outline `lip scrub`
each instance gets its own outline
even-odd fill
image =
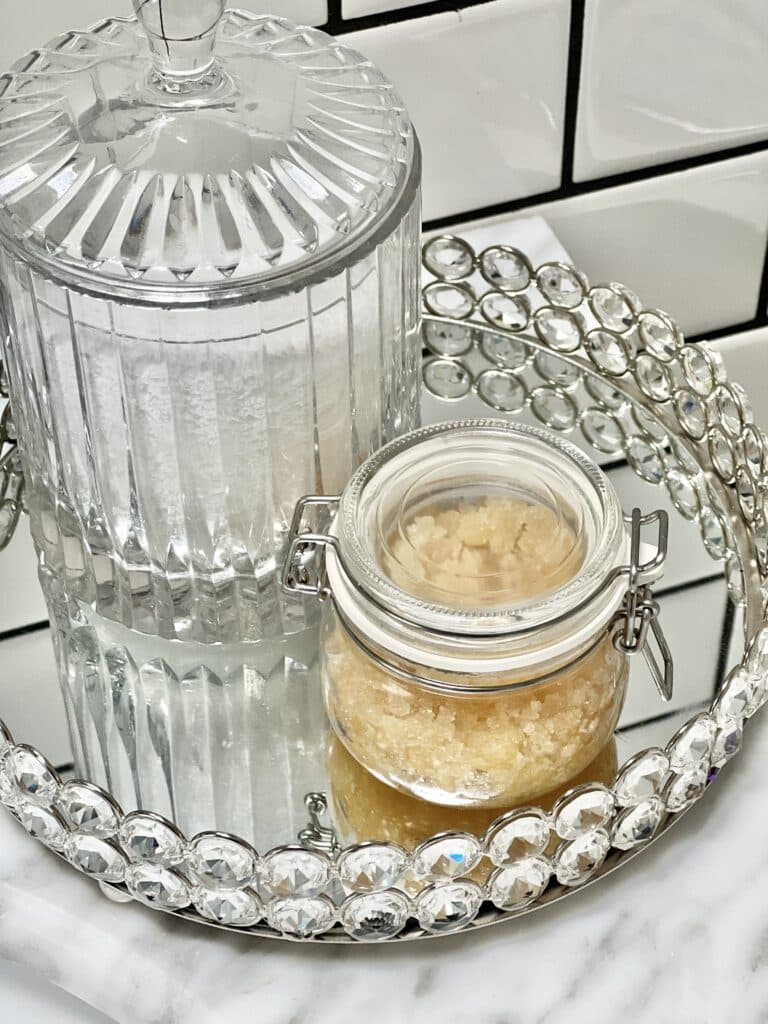
[[[326,542],[324,571],[331,600],[325,603],[321,636],[321,668],[326,706],[333,729],[352,756],[378,779],[423,800],[454,807],[508,807],[546,794],[580,773],[608,743],[621,713],[628,675],[627,655],[620,642],[629,543],[618,498],[606,476],[576,447],[549,432],[493,420],[444,423],[409,434],[381,450],[360,467],[342,494],[329,536],[312,538]]]

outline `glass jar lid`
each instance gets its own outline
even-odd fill
[[[521,636],[562,621],[590,604],[591,597],[603,593],[608,618],[620,603],[624,586],[605,587],[626,556],[627,540],[618,495],[598,467],[574,445],[542,429],[492,420],[474,420],[439,424],[415,432],[387,446],[361,466],[342,494],[336,525],[339,560],[345,576],[375,604],[409,624],[435,633],[465,636]]]
[[[398,220],[415,193],[420,173],[418,146],[404,106],[388,79],[363,57],[319,30],[296,27],[284,19],[225,10],[226,0],[132,0],[138,17],[105,19],[86,31],[66,33],[20,60],[0,81],[0,241],[22,258],[78,287],[154,301],[236,298],[255,289],[259,297],[305,285],[337,271],[373,248]]]

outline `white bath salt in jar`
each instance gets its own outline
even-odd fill
[[[329,721],[351,755],[378,779],[422,799],[443,805],[503,807],[534,799],[580,773],[610,740],[622,709],[628,677],[628,652],[637,646],[633,627],[642,614],[623,615],[628,592],[630,540],[617,494],[604,473],[574,445],[546,431],[489,419],[438,424],[406,435],[367,459],[345,488],[326,533],[304,531],[324,499],[308,499],[297,508],[292,548],[283,578],[287,587],[326,594],[321,647],[322,680]],[[659,574],[665,551],[660,528],[658,545],[631,580],[651,617],[658,611],[646,584]],[[664,521],[662,512],[641,521]]]

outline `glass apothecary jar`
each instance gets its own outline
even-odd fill
[[[286,564],[286,586],[326,594],[321,645],[321,667],[327,712],[337,735],[355,759],[380,780],[424,800],[458,807],[509,807],[542,796],[578,775],[608,745],[621,712],[627,684],[629,655],[643,647],[651,628],[664,649],[649,582],[660,574],[666,551],[666,515],[633,513],[629,532],[614,488],[595,464],[570,443],[543,430],[489,420],[439,424],[407,435],[370,457],[344,489],[328,532],[305,532],[308,519],[329,503],[309,498],[297,508],[291,555]],[[640,542],[641,527],[655,523],[659,528],[655,546]],[[661,688],[671,687],[671,665],[656,666]]]
[[[320,31],[296,27],[282,19],[225,10],[224,0],[134,0],[136,18],[110,18],[83,32],[72,31],[26,56],[0,79],[0,281],[6,360],[40,576],[47,599],[78,773],[108,788],[127,810],[140,806],[164,812],[190,832],[215,826],[253,837],[259,816],[257,785],[292,785],[269,770],[281,764],[279,717],[284,688],[301,685],[317,661],[317,612],[279,587],[278,577],[294,502],[307,491],[336,492],[371,451],[419,423],[419,147],[406,111],[390,82],[365,58]]]

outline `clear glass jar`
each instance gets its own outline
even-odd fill
[[[279,588],[279,572],[294,502],[308,491],[335,493],[364,459],[383,443],[419,424],[419,147],[406,111],[389,81],[367,59],[318,30],[297,27],[282,19],[225,10],[225,0],[134,0],[135,18],[109,18],[83,32],[69,32],[17,62],[0,89],[0,289],[7,365],[39,572],[48,605],[78,774],[108,787],[127,811],[140,805],[164,812],[190,832],[215,826],[257,839],[261,802],[293,782],[280,776],[286,738],[277,727],[287,687],[313,686],[318,654],[318,614]]]
[[[335,731],[353,757],[378,779],[426,801],[460,807],[508,807],[545,795],[579,774],[608,744],[623,706],[628,670],[622,607],[625,601],[630,543],[617,495],[605,475],[577,447],[543,430],[487,420],[442,424],[411,433],[369,458],[344,489],[325,547],[324,576],[331,599],[324,606],[321,640],[321,667],[327,712]],[[306,558],[312,542],[303,542],[298,528],[292,554]]]

